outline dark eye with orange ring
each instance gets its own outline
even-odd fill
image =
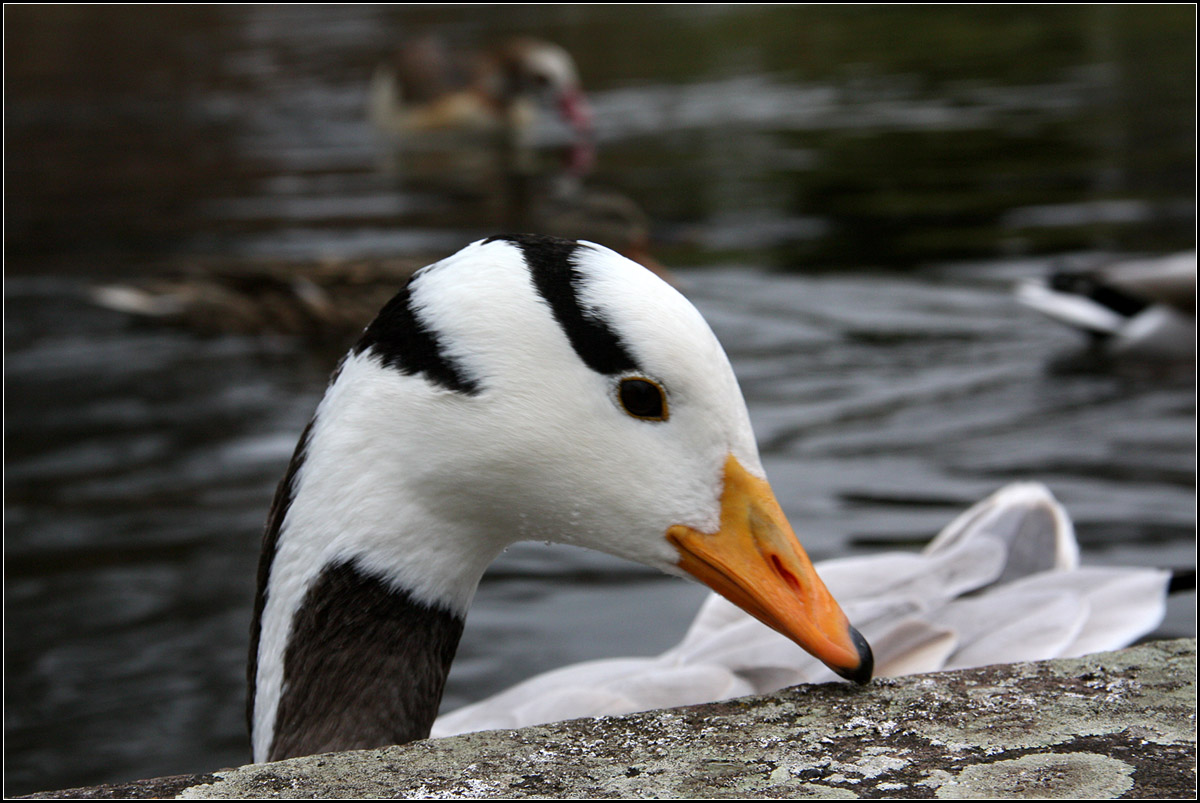
[[[668,417],[666,398],[663,389],[656,383],[647,379],[634,377],[621,380],[618,391],[618,398],[624,410],[632,416],[646,420],[665,421]]]

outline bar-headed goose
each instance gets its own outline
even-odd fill
[[[695,576],[757,619],[783,633],[840,675],[861,682],[872,676],[872,652],[818,578],[767,484],[739,386],[721,346],[697,310],[677,291],[642,267],[598,245],[536,236],[508,236],[486,239],[419,271],[376,317],[338,367],[278,489],[264,538],[249,660],[249,711],[255,761],[404,742],[428,735],[473,594],[487,565],[508,545],[526,538],[586,546],[672,573]]]

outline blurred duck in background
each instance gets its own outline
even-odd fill
[[[426,261],[418,259],[329,260],[307,263],[258,261],[229,264],[192,263],[173,275],[92,287],[89,299],[97,305],[147,321],[184,327],[205,334],[233,333],[244,334],[277,333],[336,343],[361,329],[364,310],[377,310]]]
[[[233,263],[194,262],[174,274],[93,287],[89,297],[94,304],[146,321],[181,327],[202,333],[277,334],[306,337],[324,343],[337,343],[353,336],[418,268],[440,258],[436,256],[386,259],[330,259],[312,262],[248,261]],[[509,199],[508,224],[494,227],[514,232],[529,231],[604,244],[678,287],[677,278],[651,254],[649,219],[629,197],[613,191],[585,187],[566,176],[540,182]]]
[[[678,284],[671,272],[651,255],[650,219],[634,200],[613,190],[588,186],[582,178],[592,165],[592,116],[572,57],[558,45],[526,37],[510,39],[494,50],[466,54],[449,51],[439,39],[430,35],[410,42],[376,70],[370,86],[369,119],[401,160],[388,165],[406,185],[422,185],[448,198],[454,227],[477,229],[480,235],[527,232],[599,243],[640,264],[671,283]],[[140,281],[94,287],[90,293],[93,303],[134,317],[210,333],[283,333],[334,343],[354,335],[418,268],[441,257],[426,255],[409,259],[335,259],[304,263],[244,262],[233,264],[194,263],[177,273]],[[538,112],[548,110],[567,129],[569,140],[562,156],[540,163],[532,158]]]
[[[602,244],[670,279],[668,271],[650,255],[650,219],[632,199],[613,190],[589,186],[584,179],[596,161],[592,143],[593,119],[573,57],[559,45],[529,37],[512,37],[491,50],[450,50],[440,38],[430,35],[409,41],[375,70],[369,94],[369,119],[388,142],[388,169],[406,186],[436,191],[454,198],[458,225],[467,224],[485,232],[530,232]]]
[[[450,50],[435,36],[425,36],[408,43],[377,67],[370,86],[368,113],[373,126],[395,146],[408,150],[489,146],[502,148],[510,158],[540,143],[536,134],[545,135],[542,113],[564,126],[571,145],[571,169],[578,174],[586,173],[591,163],[592,115],[573,58],[560,46],[530,37],[513,37],[493,49],[466,53]]]
[[[1182,360],[1195,358],[1196,329],[1195,310],[1197,254],[1192,251],[1161,257],[1118,261],[1092,270],[1057,271],[1046,280],[1027,280],[1018,285],[1016,293],[1019,302],[1045,315],[1088,334],[1097,345],[1112,356],[1143,359]]]

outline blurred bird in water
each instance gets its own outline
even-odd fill
[[[247,334],[277,333],[302,336],[333,344],[353,335],[420,267],[435,259],[415,258],[325,260],[309,262],[245,262],[216,264],[194,263],[177,274],[93,287],[89,295],[94,304],[138,318],[178,326],[209,334],[228,332]],[[507,213],[509,225],[496,227],[513,232],[530,231],[604,244],[673,284],[678,284],[672,273],[651,254],[649,218],[629,197],[613,191],[583,188],[569,181],[543,187],[515,203]]]
[[[1195,250],[1167,256],[1117,261],[1093,270],[1057,271],[1044,280],[1027,280],[1018,285],[1016,292],[1018,301],[1053,319],[1086,333],[1107,354],[1122,358],[1177,360],[1194,358],[1196,330],[1195,309],[1197,256]]]
[[[361,328],[364,310],[376,310],[425,262],[415,259],[385,260],[331,260],[301,263],[252,261],[230,264],[195,263],[172,275],[98,286],[90,289],[90,299],[94,304],[144,320],[180,326],[205,334],[229,333],[250,334],[277,333],[312,337],[324,341],[340,341]]]
[[[489,50],[451,51],[438,37],[425,36],[407,43],[377,68],[371,84],[369,115],[376,129],[388,138],[389,168],[407,189],[422,189],[453,198],[455,227],[467,226],[483,232],[530,232],[603,244],[668,279],[670,274],[650,253],[650,219],[631,198],[612,190],[590,186],[583,180],[595,160],[591,142],[592,118],[572,56],[558,45],[528,37],[514,37]],[[551,148],[550,158],[536,157],[535,123],[547,113],[569,129],[566,149]]]
[[[513,37],[494,48],[467,53],[451,51],[436,37],[426,36],[407,43],[377,67],[370,86],[368,112],[372,125],[395,145],[405,150],[498,149],[508,161],[526,158],[527,149],[535,145],[535,127],[542,112],[566,127],[571,148],[571,170],[577,174],[587,173],[591,163],[592,113],[571,55],[558,45],[528,37]]]

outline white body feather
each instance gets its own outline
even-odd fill
[[[1150,569],[1080,567],[1073,527],[1065,511],[1043,485],[1025,483],[1008,486],[956,518],[919,554],[895,553],[831,560],[816,564],[819,574],[873,647],[879,677],[1027,660],[1074,656],[1125,646],[1154,628],[1164,615],[1168,572]],[[770,692],[793,684],[836,681],[835,674],[786,638],[714,594],[709,596],[681,643],[657,657],[597,660],[543,673],[497,695],[440,717],[432,727],[435,738],[485,729],[513,728],[581,717],[625,714],[648,709],[686,705]]]

